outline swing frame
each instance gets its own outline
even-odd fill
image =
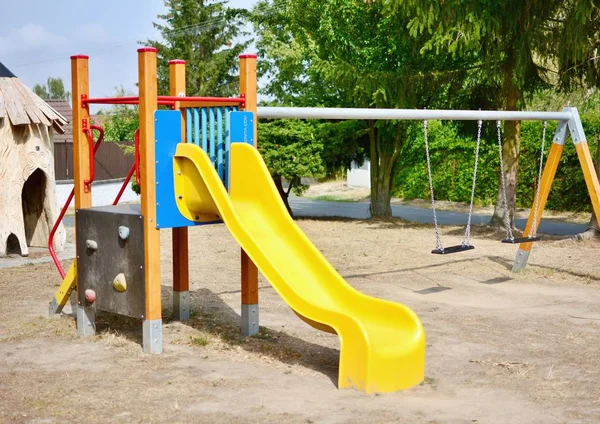
[[[568,131],[575,146],[595,215],[600,217],[600,185],[578,111],[575,107],[566,107],[562,111],[552,112],[528,111],[505,111],[406,109],[344,108],[306,108],[284,107],[257,107],[257,115],[259,119],[316,119],[339,120],[475,120],[493,121],[522,120],[559,121],[543,171],[540,187],[540,195],[537,208],[533,205],[523,234],[531,234],[535,212],[539,218],[535,224],[536,233],[538,228],[564,148]],[[534,242],[528,241],[520,244],[512,267],[513,272],[520,272],[526,267]]]

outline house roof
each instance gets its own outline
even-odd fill
[[[54,133],[53,140],[54,143],[72,143],[72,112],[70,103],[66,100],[48,99],[44,101],[63,117],[65,118],[67,122],[63,127],[65,133],[59,134]]]
[[[47,126],[53,126],[57,132],[62,133],[68,120],[45,102],[30,89],[21,82],[10,70],[0,63],[0,118],[7,118],[13,126],[20,125],[41,124]]]

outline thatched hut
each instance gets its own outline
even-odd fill
[[[29,253],[28,246],[43,247],[47,246],[48,235],[58,216],[58,209],[55,192],[55,180],[52,135],[54,130],[62,134],[66,120],[21,82],[13,73],[0,63],[0,257],[15,251],[26,257]],[[61,226],[55,236],[54,248],[59,251],[64,248],[66,237],[65,229]]]

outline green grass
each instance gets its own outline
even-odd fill
[[[209,339],[205,336],[201,335],[199,336],[191,336],[190,339],[190,344],[194,346],[198,346],[202,347],[205,346],[209,344]]]
[[[351,199],[338,197],[331,195],[319,195],[321,196],[309,197],[311,196],[306,196],[306,198],[308,198],[312,200],[322,201],[339,202],[350,203],[359,202],[364,199]]]

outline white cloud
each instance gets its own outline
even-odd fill
[[[7,55],[30,52],[45,49],[53,49],[63,47],[67,42],[66,38],[48,31],[44,26],[35,24],[28,23],[19,28],[15,28],[10,30],[6,36],[0,36],[0,55]]]

